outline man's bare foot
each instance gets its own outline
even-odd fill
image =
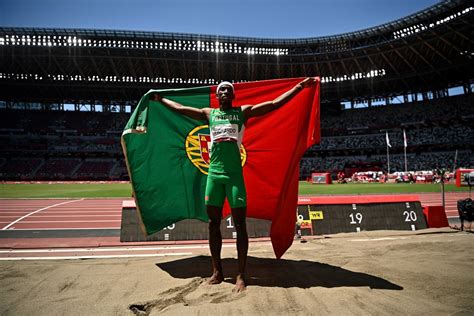
[[[222,273],[223,272],[215,271],[211,277],[208,281],[207,283],[211,285],[218,284],[220,284],[224,279]]]
[[[245,290],[246,290],[245,276],[242,274],[238,274],[236,278],[236,282],[235,286],[233,290],[234,293],[239,293]]]

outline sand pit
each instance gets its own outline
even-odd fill
[[[104,259],[45,261],[0,261],[0,315],[131,315],[135,314],[202,315],[225,315],[229,314],[264,315],[278,314],[317,315],[377,314],[404,315],[426,314],[435,315],[471,315],[474,311],[474,234],[446,229],[432,229],[418,232],[380,231],[333,235],[309,240],[303,244],[297,239],[281,261],[274,258],[270,243],[250,244],[248,265],[249,285],[246,291],[240,294],[231,293],[237,265],[235,248],[223,248],[223,264],[226,280],[222,284],[211,286],[205,283],[206,277],[210,276],[210,258],[207,250],[196,250],[192,256],[127,259]]]

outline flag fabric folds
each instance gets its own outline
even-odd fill
[[[172,224],[184,219],[208,220],[204,203],[204,196],[209,158],[209,130],[206,121],[197,121],[172,111],[157,101],[152,100],[153,93],[158,92],[162,96],[192,107],[218,107],[218,101],[215,96],[216,86],[167,90],[151,90],[142,97],[126,126],[122,135],[122,145],[142,227],[146,234],[152,234]],[[298,190],[299,162],[307,148],[320,141],[319,77],[315,85],[303,90],[284,106],[264,116],[248,119],[241,148],[241,155],[247,194],[247,217],[272,220],[270,236],[276,257],[280,258],[291,245],[294,237]],[[234,84],[235,92],[234,106],[240,106],[272,100],[296,85],[303,78],[292,78]],[[224,207],[223,216],[231,214],[227,202]]]

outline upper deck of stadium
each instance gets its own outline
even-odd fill
[[[224,79],[236,82],[291,77],[321,76],[322,84],[322,101],[335,102],[432,92],[443,95],[448,88],[462,85],[470,89],[473,77],[473,7],[470,1],[454,0],[441,2],[407,17],[368,29],[330,36],[293,39],[270,39],[193,34],[106,30],[21,28],[0,27],[0,101],[93,103],[95,99],[104,102],[134,102],[150,88],[184,87],[216,84]]]

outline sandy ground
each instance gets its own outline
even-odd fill
[[[415,232],[380,231],[333,235],[309,240],[303,244],[297,239],[282,260],[275,260],[270,244],[250,244],[248,266],[250,283],[246,291],[240,294],[231,293],[237,265],[235,248],[223,248],[225,283],[212,286],[204,282],[210,274],[210,258],[207,250],[199,250],[193,256],[127,259],[103,259],[48,261],[0,261],[0,315],[131,315],[135,314],[196,315],[274,315],[371,315],[474,315],[474,234],[446,229],[431,229]]]

